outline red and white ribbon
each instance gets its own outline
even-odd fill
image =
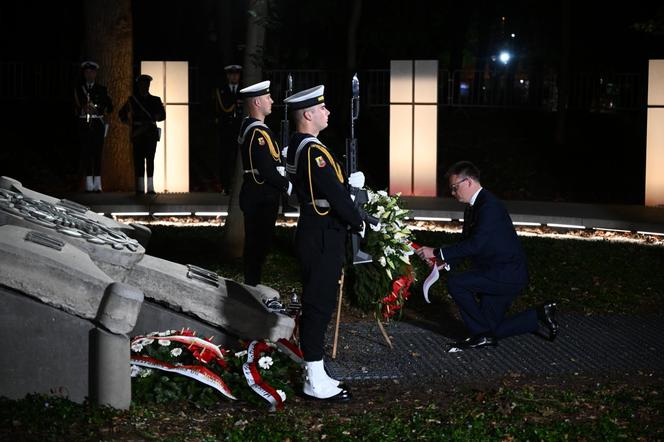
[[[261,378],[257,365],[257,361],[263,353],[273,352],[273,348],[264,341],[252,341],[247,350],[247,360],[242,368],[247,383],[252,390],[268,402],[271,406],[271,410],[283,409],[283,400],[280,394],[266,382]]]
[[[196,380],[215,389],[230,399],[234,400],[238,399],[232,393],[228,387],[220,377],[206,367],[190,365],[186,365],[176,366],[166,362],[160,361],[152,357],[135,354],[131,354],[131,364],[163,371],[176,373]]]

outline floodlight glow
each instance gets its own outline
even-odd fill
[[[511,57],[510,53],[506,51],[502,51],[499,55],[499,61],[503,63],[503,64],[507,64],[510,61]]]
[[[191,212],[155,212],[151,215],[156,216],[190,216],[191,214]]]
[[[562,224],[554,223],[547,223],[548,228],[549,227],[560,228],[579,229],[585,229],[585,226],[579,225]]]
[[[448,222],[452,221],[452,218],[442,217],[433,217],[419,216],[415,216],[413,219],[417,221],[441,221]]]
[[[149,212],[113,212],[112,211],[111,216],[149,216]]]
[[[227,216],[229,212],[225,211],[215,212],[204,211],[200,211],[202,212],[195,212],[194,215],[197,216]]]

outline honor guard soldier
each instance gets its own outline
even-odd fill
[[[95,61],[86,61],[81,64],[82,75],[81,80],[74,90],[74,98],[78,120],[78,131],[80,143],[80,151],[81,166],[85,175],[85,192],[102,192],[101,177],[102,152],[104,140],[108,126],[104,121],[104,116],[112,111],[112,102],[107,92],[107,88],[97,83],[96,79],[99,66]]]
[[[291,194],[292,186],[286,176],[285,168],[282,163],[279,146],[271,130],[264,123],[265,117],[271,113],[273,101],[270,94],[270,81],[264,81],[240,90],[240,94],[249,116],[243,120],[237,141],[240,149],[244,171],[242,188],[240,194],[240,206],[244,214],[245,239],[244,248],[244,283],[256,287],[261,281],[261,269],[271,245],[280,199],[282,193]]]
[[[237,138],[240,124],[243,117],[242,103],[239,94],[242,66],[234,64],[225,67],[226,81],[223,85],[215,89],[216,122],[218,126],[218,130],[220,154],[221,161],[220,166],[220,178],[222,187],[225,194],[230,194],[233,178],[235,163],[237,155]]]
[[[156,151],[156,147],[161,135],[161,131],[156,122],[165,120],[166,114],[164,106],[160,98],[149,93],[150,83],[153,77],[143,74],[136,78],[136,93],[130,97],[119,112],[120,120],[126,124],[131,123],[132,130],[131,134],[136,182],[136,195],[145,194],[145,179],[143,175],[147,174],[147,194],[155,194],[153,181],[154,169],[154,159]]]
[[[300,344],[305,362],[305,377],[303,392],[306,397],[324,400],[350,400],[350,393],[340,385],[339,381],[328,377],[323,363],[325,332],[335,306],[341,273],[346,253],[346,239],[349,231],[362,231],[364,227],[363,214],[354,204],[347,189],[342,167],[333,153],[316,136],[327,127],[330,113],[324,104],[324,86],[318,86],[290,96],[284,101],[289,107],[297,129],[290,139],[287,155],[287,170],[300,203],[300,214],[296,235],[296,249],[302,268],[303,281],[302,312],[300,323]],[[357,188],[364,185],[361,171],[350,176],[349,183]]]

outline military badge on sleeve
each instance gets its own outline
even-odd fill
[[[262,137],[258,137],[257,142],[258,140],[258,144],[262,146],[265,145],[265,139]]]
[[[326,163],[322,156],[319,156],[315,158],[315,160],[319,168],[322,168],[326,166]]]

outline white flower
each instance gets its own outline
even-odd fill
[[[240,358],[246,355],[247,355],[248,352],[245,350],[243,351],[242,351],[235,353],[235,357],[238,358]]]
[[[388,246],[384,248],[384,252],[385,256],[389,256],[395,253],[395,250],[390,246]]]
[[[386,260],[387,259],[383,256],[382,255],[379,259],[379,262],[381,266],[385,267],[387,263]]]
[[[149,376],[152,374],[153,370],[148,368],[149,369],[141,369],[140,374],[139,372],[140,377],[144,378]]]
[[[141,368],[135,365],[131,365],[131,371],[130,373],[132,378],[136,377],[140,374],[141,370]]]
[[[143,346],[140,341],[138,342],[136,342],[131,345],[131,351],[138,353],[142,352]]]
[[[378,205],[380,206],[377,206],[375,214],[378,217],[382,217],[382,216],[385,212],[385,207],[382,206],[382,205]]]
[[[159,345],[164,346],[170,346],[171,343],[170,340],[159,339],[158,341]]]
[[[370,229],[373,231],[377,232],[381,230],[381,223],[379,223],[375,225],[371,224],[369,224]]]
[[[275,391],[279,394],[283,403],[286,399],[286,397],[287,397],[285,392],[279,389]]]
[[[170,353],[172,356],[177,357],[181,355],[182,353],[182,349],[176,347],[171,350]]]
[[[389,196],[386,191],[382,190],[380,190],[376,193],[379,195],[383,197],[389,197]]]
[[[152,332],[150,333],[146,336],[151,337],[158,336],[159,334],[159,332]]]
[[[162,332],[158,333],[158,336],[163,337],[167,336],[169,335],[169,331],[164,331],[166,332]]]
[[[154,341],[154,339],[143,339],[140,341],[141,345],[146,346],[152,344]]]
[[[264,356],[259,359],[258,364],[262,369],[269,370],[270,368],[273,364],[273,359],[268,356]]]

